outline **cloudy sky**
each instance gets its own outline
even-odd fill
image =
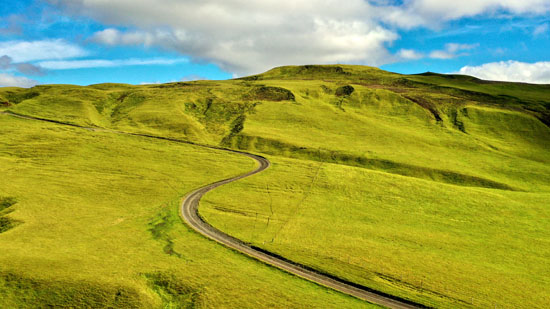
[[[263,0],[4,0],[0,9],[0,86],[32,86],[36,84],[67,83],[84,85],[105,82],[120,82],[136,84],[201,79],[223,79],[262,72],[279,65],[344,63],[369,65],[400,73],[418,73],[428,71],[443,73],[462,73],[486,79],[519,81],[535,83],[550,83],[550,0]]]

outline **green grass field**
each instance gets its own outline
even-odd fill
[[[306,265],[370,287],[436,307],[543,307],[550,304],[548,296],[550,269],[547,262],[550,257],[550,232],[547,228],[550,211],[548,204],[550,193],[530,193],[480,188],[473,188],[444,184],[360,168],[334,164],[270,157],[274,167],[257,177],[225,186],[208,194],[205,198],[201,212],[208,222],[236,237]]]
[[[145,138],[94,132],[52,124],[0,115],[0,174],[1,218],[8,218],[18,224],[0,234],[0,307],[144,307],[251,307],[361,307],[364,303],[317,286],[254,261],[203,238],[184,226],[177,215],[178,203],[184,194],[201,185],[252,169],[253,161],[243,157],[200,147]]]
[[[550,212],[550,86],[488,82],[465,76],[429,74],[401,75],[363,66],[300,66],[276,68],[263,74],[227,81],[207,81],[139,86],[104,84],[85,87],[62,85],[38,86],[30,89],[0,88],[0,107],[11,112],[80,125],[177,138],[200,144],[228,147],[267,155],[274,165],[270,169],[251,178],[216,189],[206,196],[199,211],[210,223],[229,234],[303,264],[376,289],[428,305],[440,307],[548,307],[550,244],[546,227]],[[155,305],[178,302],[178,297],[201,306],[274,306],[278,307],[327,306],[352,307],[363,303],[320,288],[256,263],[193,234],[177,219],[177,199],[194,188],[252,168],[251,162],[236,156],[194,146],[89,131],[1,116],[3,175],[0,196],[13,197],[18,201],[1,212],[8,230],[0,235],[1,248],[6,247],[4,291],[11,291],[7,299],[14,304],[31,294],[38,304],[54,292],[37,293],[33,287],[51,281],[79,292],[83,284],[99,284],[113,290],[124,286],[124,301]],[[26,288],[13,288],[15,279]],[[234,263],[227,270],[220,261]],[[207,269],[215,264],[221,271]],[[284,292],[290,283],[293,292]],[[129,254],[116,254],[118,249]]]

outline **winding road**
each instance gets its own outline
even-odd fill
[[[322,274],[313,270],[265,251],[252,247],[240,240],[222,232],[205,222],[199,215],[198,210],[200,199],[208,192],[218,187],[244,178],[261,172],[269,167],[270,163],[266,158],[256,155],[239,151],[227,150],[247,156],[257,161],[258,167],[254,170],[242,175],[213,183],[198,189],[188,194],[183,200],[180,210],[180,214],[183,219],[192,229],[206,237],[253,258],[290,273],[306,279],[321,285],[370,302],[376,304],[391,308],[418,308],[423,306],[404,300],[400,300],[395,297],[371,290],[345,281],[329,275]]]
[[[329,274],[324,274],[261,249],[254,247],[215,228],[207,223],[200,217],[198,210],[200,199],[208,192],[220,186],[245,178],[263,171],[270,166],[270,162],[264,157],[244,152],[212,146],[196,144],[190,142],[169,138],[136,133],[131,133],[108,129],[88,127],[42,118],[19,114],[9,111],[0,111],[0,114],[4,114],[19,118],[43,121],[95,131],[99,131],[158,139],[188,144],[240,154],[255,160],[258,164],[257,168],[242,175],[216,182],[197,189],[185,196],[181,205],[180,216],[192,229],[206,237],[234,250],[272,266],[315,283],[375,304],[391,308],[425,308],[425,306],[371,289],[354,283],[343,280]]]

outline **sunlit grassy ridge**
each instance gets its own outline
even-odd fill
[[[488,82],[469,77],[428,74],[407,76],[361,66],[292,66],[276,68],[263,74],[227,81],[207,81],[139,86],[105,84],[83,87],[62,85],[34,87],[30,89],[0,88],[1,108],[17,113],[69,123],[179,138],[196,143],[236,148],[268,155],[274,166],[263,174],[215,190],[207,195],[200,212],[214,226],[253,244],[312,267],[382,291],[436,306],[483,306],[544,307],[550,303],[545,292],[550,289],[547,262],[550,258],[547,228],[550,181],[550,86]],[[177,256],[178,237],[167,238],[162,231],[165,215],[157,212],[150,232],[165,254]],[[205,169],[200,164],[180,167],[181,174],[188,169]],[[0,240],[23,227],[24,223],[0,236]],[[204,177],[197,179],[195,187],[210,181]],[[162,165],[159,158],[151,158],[151,164]],[[6,191],[0,195],[22,197]]]

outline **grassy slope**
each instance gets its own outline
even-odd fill
[[[345,154],[353,158],[374,159],[372,166],[412,176],[424,177],[434,170],[451,173],[458,177],[467,175],[525,190],[536,188],[548,188],[550,170],[548,164],[550,157],[548,152],[550,129],[531,116],[514,111],[500,110],[491,107],[469,106],[464,108],[468,116],[462,120],[466,133],[443,124],[439,125],[420,107],[385,90],[362,89],[356,85],[357,92],[342,103],[343,111],[329,103],[330,95],[324,95],[316,99],[307,98],[297,99],[295,103],[266,102],[256,107],[255,113],[249,116],[241,135],[242,139],[235,138],[235,145],[241,148],[310,159],[316,159],[318,151],[336,153],[336,162],[343,161],[338,159],[338,154]],[[300,93],[305,82],[290,85],[274,81]],[[390,161],[388,166],[377,165],[375,159]],[[518,161],[522,162],[521,167],[515,167]],[[305,146],[307,149],[292,149]],[[531,177],[535,173],[541,177]]]
[[[276,69],[271,78],[268,71],[264,84],[284,86],[296,95],[296,102],[265,102],[249,118],[242,133],[245,137],[234,145],[277,155],[332,162],[345,161],[338,158],[338,152],[349,156],[389,160],[392,165],[407,164],[407,171],[374,163],[350,163],[400,174],[470,186],[497,187],[502,184],[527,193],[458,187],[334,165],[320,165],[307,162],[289,162],[276,157],[272,176],[245,193],[235,187],[253,184],[233,184],[209,195],[202,212],[214,225],[255,244],[319,269],[337,274],[350,280],[436,306],[491,306],[495,304],[519,307],[542,307],[550,303],[545,293],[550,288],[546,261],[550,256],[550,247],[544,227],[549,214],[546,203],[549,197],[550,129],[530,112],[547,105],[549,90],[547,86],[488,84],[467,87],[452,80],[442,84],[443,77],[423,77],[423,85],[395,87],[381,77],[375,84],[359,82],[351,76],[332,85],[317,81],[292,79]],[[349,82],[356,90],[347,98],[335,98],[336,87]],[[429,173],[426,178],[424,167],[455,174],[450,179]],[[481,93],[471,93],[439,88],[443,84]],[[521,97],[512,101],[492,96],[512,94]],[[299,149],[305,147],[318,151],[319,157],[315,159],[315,152]],[[337,159],[327,160],[326,149]],[[437,118],[425,105],[434,109],[441,120]]]
[[[0,92],[12,104],[11,111],[72,122],[182,138],[201,143],[220,144],[272,155],[273,169],[260,176],[263,182],[252,191],[253,179],[212,192],[202,210],[207,219],[223,230],[288,257],[379,289],[440,306],[476,304],[486,306],[506,302],[523,308],[547,302],[543,292],[548,289],[544,261],[549,259],[547,236],[541,226],[548,214],[544,206],[550,190],[550,134],[548,119],[550,89],[546,86],[482,82],[469,77],[432,75],[404,76],[361,66],[304,66],[276,68],[264,74],[231,81],[180,83],[144,86],[113,85],[109,84],[86,87],[60,86],[40,86],[29,90],[7,89]],[[348,84],[355,88],[351,94],[344,92]],[[337,223],[329,221],[335,214]]]
[[[23,305],[29,307],[57,306],[154,307],[179,303],[186,306],[229,307],[286,306],[292,307],[359,306],[363,303],[316,286],[253,261],[205,239],[186,228],[177,216],[177,206],[181,196],[198,186],[251,169],[254,163],[240,156],[188,145],[106,133],[100,133],[0,115],[0,174],[0,197],[15,197],[18,203],[2,210],[6,216],[21,223],[0,235],[0,307],[15,307]]]
[[[201,211],[210,223],[239,238],[307,265],[371,287],[438,307],[474,306],[479,307],[507,306],[531,308],[547,306],[550,302],[547,295],[550,283],[546,280],[550,275],[547,262],[550,257],[550,233],[546,227],[550,214],[547,204],[550,193],[528,193],[456,186],[334,164],[270,157],[274,167],[255,179],[232,184],[210,193],[205,197]]]

